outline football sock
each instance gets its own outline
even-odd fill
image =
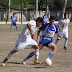
[[[27,57],[23,59],[23,63],[24,62],[33,56],[31,56],[31,53],[30,53]]]
[[[11,32],[12,30],[12,25],[11,27]]]
[[[39,57],[39,49],[36,49],[35,52],[35,61],[37,61]]]
[[[3,63],[7,63],[6,62],[13,54],[17,52],[18,51],[12,50],[8,55],[3,61]]]
[[[18,30],[17,27],[16,25],[16,30]]]
[[[68,46],[67,45],[68,40],[66,38],[65,40],[64,47]]]
[[[50,52],[48,56],[49,59],[51,59],[54,54],[51,52]]]
[[[2,63],[7,63],[5,62],[9,59],[5,58]]]

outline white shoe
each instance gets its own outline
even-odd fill
[[[26,65],[26,62],[23,62],[24,65]]]

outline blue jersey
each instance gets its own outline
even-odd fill
[[[14,16],[11,16],[12,22],[16,22],[16,18],[18,17]]]
[[[48,19],[47,15],[43,15],[44,24],[45,22],[46,24]]]
[[[50,26],[49,23],[48,24],[42,25],[43,26],[39,28],[40,31],[44,30],[44,34],[40,42],[42,44],[46,46],[49,46],[47,45],[53,41],[54,34],[56,33],[56,34],[60,32],[58,26],[55,24]]]

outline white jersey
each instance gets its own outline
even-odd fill
[[[26,24],[25,27],[24,27],[22,32],[21,33],[18,37],[20,38],[18,39],[25,39],[30,37],[31,39],[31,34]],[[36,22],[33,20],[31,20],[27,23],[31,25],[32,32],[35,33],[36,29],[37,31]]]
[[[58,24],[59,24],[61,28],[61,32],[62,32],[65,33],[63,32],[68,32],[68,25],[70,21],[67,17],[67,19],[63,18],[59,20]]]

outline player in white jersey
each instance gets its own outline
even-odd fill
[[[64,49],[67,50],[66,45],[67,47],[68,35],[68,25],[70,21],[68,18],[68,12],[65,12],[64,15],[64,19],[63,17],[60,21],[59,19],[58,25],[61,33],[61,37],[57,37],[56,42],[55,40],[55,44],[57,44],[59,40],[63,37],[65,38]]]
[[[10,52],[7,57],[3,60],[2,65],[5,66],[6,61],[15,53],[20,50],[24,49],[26,46],[30,46],[35,49],[35,60],[33,61],[37,62],[39,55],[39,47],[37,43],[34,39],[34,34],[37,29],[37,27],[40,27],[43,23],[43,18],[39,17],[35,20],[37,21],[31,20],[29,21],[27,25],[24,26],[26,27],[24,27],[22,32],[21,33],[18,37],[18,41],[17,39],[14,49],[11,51]]]
[[[50,52],[47,58],[51,58],[55,53],[57,49],[56,45],[53,43],[51,42],[53,42],[53,38],[55,33],[59,36],[61,36],[58,26],[55,24],[54,23],[55,19],[54,16],[51,16],[50,19],[50,23],[42,25],[43,26],[39,28],[37,35],[37,42],[39,45],[39,50],[40,50],[45,46],[53,50],[51,51],[53,52]],[[23,63],[26,64],[26,60],[27,60],[33,56],[34,54],[34,52],[31,52],[27,57],[23,59]],[[44,29],[44,32],[41,39],[39,39],[40,37],[40,31],[41,33]],[[41,62],[40,62],[41,64],[43,63]],[[35,64],[37,64],[36,62]]]

